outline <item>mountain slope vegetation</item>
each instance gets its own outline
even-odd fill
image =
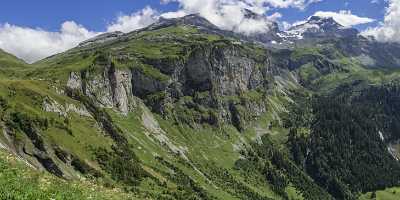
[[[398,48],[394,43],[386,47],[355,34],[354,30],[317,36],[304,34],[305,38],[296,40],[287,33],[273,33],[274,38],[283,35],[280,46],[268,44],[268,37],[242,35],[221,30],[196,14],[176,19],[163,19],[144,29],[125,34],[109,33],[82,43],[75,48],[29,65],[6,53],[0,52],[0,146],[3,150],[0,156],[0,176],[7,178],[1,184],[7,186],[0,194],[11,199],[200,199],[250,199],[259,200],[282,199],[369,199],[373,193],[379,198],[396,195],[390,192],[400,186],[399,139],[399,74],[395,52],[386,60],[372,52],[373,47],[380,47],[386,50]],[[308,23],[321,23],[331,31],[344,30],[336,22],[317,18]],[[30,186],[13,193],[18,179]],[[374,60],[375,66],[365,60]]]

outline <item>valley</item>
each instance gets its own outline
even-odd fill
[[[197,15],[189,15],[181,18],[160,20],[145,28],[128,33],[109,33],[89,40],[67,51],[30,64],[0,50],[0,180],[0,199],[179,199],[224,200],[242,199],[263,200],[288,199],[292,200],[311,199],[371,199],[372,192],[380,199],[396,199],[400,183],[399,143],[400,139],[400,88],[400,45],[381,43],[359,35],[357,30],[343,27],[331,18],[312,17],[304,24],[285,32],[280,30],[266,35],[244,35],[220,29],[204,18]],[[21,182],[27,187],[17,187]]]

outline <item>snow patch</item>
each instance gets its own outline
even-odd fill
[[[321,29],[319,25],[315,24],[313,24],[305,23],[287,31],[283,32],[283,34],[279,34],[280,37],[291,39],[298,39],[300,40],[304,38],[304,33],[309,32],[314,32],[323,31],[323,29]]]
[[[380,131],[378,131],[378,135],[379,134],[381,140],[384,141],[385,138],[384,137],[382,132]]]
[[[396,150],[390,143],[387,148],[388,151],[396,161],[399,161],[399,159],[397,155],[396,154]]]

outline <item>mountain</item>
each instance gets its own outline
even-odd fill
[[[278,34],[280,32],[279,27],[277,22],[269,20],[266,16],[258,14],[255,13],[247,9],[245,9],[245,19],[250,20],[264,21],[266,26],[265,30],[268,30],[264,32],[258,32],[245,34],[242,38],[242,39],[246,39],[251,41],[255,41],[263,43],[266,43],[274,41],[274,42],[281,41],[281,39]]]
[[[356,37],[359,33],[357,29],[345,27],[336,22],[332,17],[326,18],[325,17],[311,16],[307,22],[291,27],[288,31],[284,32],[288,35],[283,35],[290,38],[300,39],[304,39],[310,38],[314,39],[331,37],[338,38],[347,38]]]
[[[6,68],[18,67],[22,65],[23,65],[27,64],[22,60],[11,54],[6,52],[1,49],[0,50],[0,66],[4,68],[8,67]]]
[[[103,43],[108,41],[113,40],[123,35],[123,33],[118,31],[117,32],[113,32],[101,34],[95,37],[80,43],[79,46],[85,46],[90,45],[94,43]]]
[[[352,29],[344,28],[332,20],[313,17],[306,23],[295,27],[285,33],[276,28],[257,36],[240,34],[220,29],[197,14],[175,19],[161,19],[148,27],[129,33],[106,33],[84,42],[70,50],[47,58],[30,65],[22,63],[20,67],[4,67],[4,72],[14,76],[0,76],[0,166],[1,181],[0,198],[45,199],[53,198],[68,199],[241,199],[269,200],[274,199],[365,199],[378,190],[377,196],[398,198],[397,192],[400,182],[399,118],[400,72],[395,62],[397,44],[380,43],[360,36]],[[302,37],[286,39],[281,35],[303,30]],[[261,17],[249,12],[247,18]],[[368,57],[376,62],[361,62]],[[7,54],[7,60],[19,61]],[[22,181],[26,187],[16,187]],[[271,35],[280,38],[268,39]]]
[[[221,32],[221,30],[216,26],[210,22],[206,19],[202,17],[198,14],[192,14],[179,18],[169,18],[171,19],[161,17],[157,22],[153,24],[146,28],[144,29],[147,30],[153,30],[171,26],[175,26],[184,25],[194,26],[201,30],[210,31]]]
[[[5,77],[13,76],[18,73],[26,67],[27,67],[27,64],[23,61],[12,55],[0,49],[0,77],[4,76]]]
[[[193,14],[185,16],[181,18],[174,18],[170,19],[162,18],[152,25],[144,29],[147,30],[158,29],[164,27],[170,26],[185,25],[195,26],[199,30],[211,34],[216,34],[221,35],[227,37],[233,37],[248,41],[255,41],[263,43],[269,42],[275,40],[279,40],[277,33],[279,32],[279,28],[277,23],[269,20],[265,16],[257,14],[249,10],[245,9],[245,19],[250,20],[262,20],[266,22],[265,24],[267,32],[260,33],[254,32],[256,33],[237,33],[230,31],[220,29],[206,19],[202,17],[198,14]]]
[[[332,18],[313,16],[308,19],[308,21],[292,27],[286,31],[278,32],[278,36],[282,39],[274,41],[273,48],[307,48],[320,45],[321,46],[332,46],[342,54],[347,56],[353,58],[366,67],[373,68],[396,68],[400,67],[400,55],[398,52],[400,45],[396,43],[384,43],[378,42],[373,39],[362,36],[357,29],[343,26],[338,23]]]

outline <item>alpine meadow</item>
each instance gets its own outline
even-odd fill
[[[120,16],[108,24],[106,29],[87,28],[72,21],[65,22],[60,31],[47,31],[51,25],[38,25],[26,17],[19,21],[13,15],[30,15],[16,10],[11,16],[0,10],[0,39],[0,200],[253,200],[400,200],[400,0],[349,1],[340,8],[334,4],[340,1],[316,0],[164,0],[126,1],[144,9],[130,15]],[[362,12],[357,7],[368,10],[363,4],[381,5],[380,18],[368,11]],[[110,6],[97,12],[96,4],[93,9],[84,11],[94,15],[115,7]],[[44,7],[41,12],[56,16],[56,12]],[[60,15],[80,12],[65,11],[60,7]],[[116,5],[123,2],[114,1],[107,4]],[[44,20],[49,24],[52,19],[38,18]],[[308,17],[301,17],[309,12],[313,13]]]

